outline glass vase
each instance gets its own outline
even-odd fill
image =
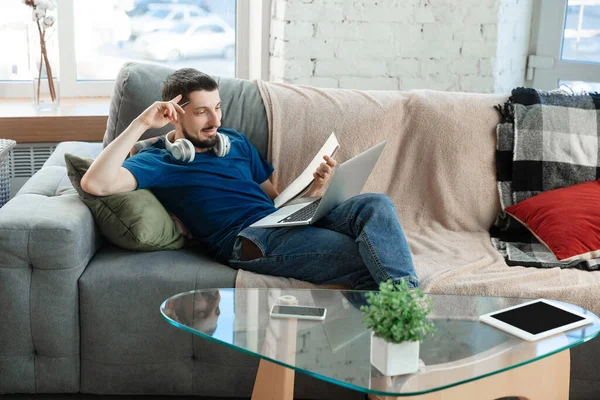
[[[47,77],[42,77],[40,80],[38,77],[34,77],[33,81],[33,100],[35,108],[40,111],[53,111],[58,109],[60,105],[60,99],[59,80],[56,76],[52,78],[52,85]]]
[[[45,27],[41,21],[43,20],[35,20],[30,23],[29,32],[30,68],[32,79],[32,94],[33,104],[36,109],[40,111],[50,111],[57,110],[60,104],[58,40],[55,22],[51,27]]]

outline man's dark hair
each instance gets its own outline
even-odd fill
[[[193,68],[183,68],[174,72],[168,76],[164,83],[162,91],[162,101],[169,101],[181,93],[183,97],[180,103],[188,101],[190,92],[205,90],[206,91],[212,91],[218,89],[218,84],[210,75],[203,73]]]

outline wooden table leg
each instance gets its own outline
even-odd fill
[[[295,371],[291,369],[278,365],[261,358],[252,395],[252,400],[293,400],[294,386]]]
[[[556,354],[526,365],[468,383],[443,390],[419,396],[403,397],[390,397],[368,396],[372,400],[390,400],[394,399],[411,400],[454,400],[471,399],[492,400],[512,396],[517,397],[521,400],[568,400],[569,396],[570,364],[570,353],[568,349]]]
[[[259,365],[251,400],[293,400],[295,371],[261,358]],[[271,318],[268,324],[262,351],[262,354],[271,358],[285,363],[288,365],[295,365],[297,333],[297,320],[293,318],[287,319],[281,319]]]

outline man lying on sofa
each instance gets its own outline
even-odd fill
[[[396,282],[404,278],[411,288],[418,285],[409,248],[391,200],[383,194],[362,194],[345,201],[313,225],[276,228],[249,228],[251,224],[276,210],[272,201],[279,193],[269,180],[273,167],[262,158],[245,136],[231,129],[221,128],[221,103],[217,82],[210,76],[188,67],[173,72],[164,83],[161,102],[155,102],[137,117],[126,130],[107,146],[95,160],[81,180],[82,189],[93,195],[102,196],[146,188],[150,188],[160,202],[184,224],[195,239],[199,241],[220,261],[233,267],[268,275],[287,277],[319,284],[337,284],[359,289],[376,289],[379,282],[391,279]],[[171,143],[180,138],[189,140],[195,148],[193,161],[186,163],[176,160],[161,139],[126,160],[128,153],[147,129],[164,127],[169,121],[176,129],[167,136]],[[314,173],[314,181],[305,196],[317,196],[328,181],[336,164],[334,159],[324,156],[325,160]],[[229,154],[220,158],[211,150],[218,142],[217,133],[228,136],[230,143]]]

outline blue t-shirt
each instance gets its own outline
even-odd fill
[[[167,209],[180,219],[196,240],[205,245],[209,251],[222,261],[226,261],[232,251],[235,237],[239,231],[276,210],[272,201],[260,186],[273,172],[272,166],[262,158],[245,136],[231,129],[219,129],[218,132],[227,135],[231,141],[230,153],[224,157],[217,157],[213,151],[196,153],[193,162],[184,164],[174,159],[166,149],[163,141],[159,140],[122,163],[137,179],[139,189],[149,188],[163,205]]]

